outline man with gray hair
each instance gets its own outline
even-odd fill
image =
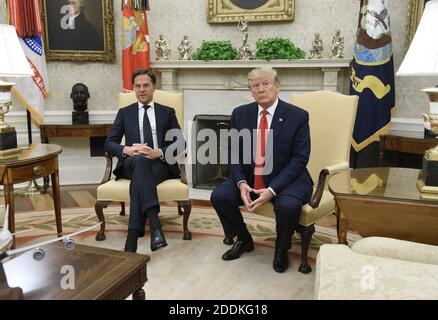
[[[307,112],[278,98],[279,88],[279,79],[275,70],[269,67],[253,69],[248,75],[248,84],[255,102],[237,107],[233,111],[231,117],[231,129],[235,129],[239,132],[247,130],[251,131],[251,151],[250,162],[243,160],[248,158],[243,152],[248,152],[241,140],[238,146],[232,145],[230,152],[232,162],[229,178],[215,189],[211,196],[211,202],[219,217],[223,227],[225,235],[224,244],[234,244],[231,249],[226,251],[222,256],[222,260],[233,260],[239,258],[242,253],[253,251],[254,247],[253,240],[244,222],[239,206],[245,205],[247,211],[251,212],[268,201],[272,202],[276,218],[276,245],[273,263],[273,269],[277,272],[283,272],[289,267],[288,251],[291,247],[291,237],[298,225],[302,205],[310,201],[313,183],[306,168],[310,153],[310,142],[309,117]],[[235,243],[233,237],[237,237]]]

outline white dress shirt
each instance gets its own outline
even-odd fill
[[[278,104],[278,97],[275,102],[268,108],[266,109],[268,113],[266,114],[268,125],[268,129],[271,127],[272,119],[275,112],[276,108]],[[261,112],[264,110],[259,104],[258,106],[258,110],[257,127],[258,130],[260,123],[262,116],[263,113]]]

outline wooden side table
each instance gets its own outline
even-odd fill
[[[145,300],[145,293],[143,287],[147,279],[147,263],[151,258],[146,255],[125,252],[82,245],[76,245],[72,251],[65,250],[62,243],[58,242],[45,246],[45,258],[41,261],[34,261],[32,250],[4,264],[5,276],[10,287],[20,287],[23,291],[23,299],[42,300],[60,299],[67,300],[76,299],[85,300],[104,299],[108,300],[125,299],[132,293],[134,300]],[[66,278],[71,281],[66,286]]]
[[[47,144],[32,144],[18,154],[0,157],[0,174],[1,172],[0,182],[4,187],[5,202],[9,207],[9,228],[11,233],[15,233],[15,218],[14,195],[14,184],[32,180],[44,177],[51,177],[57,232],[58,236],[62,236],[62,228],[59,183],[58,156],[62,151],[61,147],[57,145]],[[15,248],[15,235],[12,247]]]
[[[379,151],[379,166],[382,167],[384,166],[385,156],[385,151],[390,151],[403,152],[413,154],[424,155],[426,150],[430,149],[434,147],[438,144],[438,140],[433,138],[424,138],[423,133],[414,133],[409,135],[403,134],[394,134],[384,135],[380,136]]]
[[[41,143],[49,144],[49,138],[52,137],[106,137],[112,128],[112,124],[93,124],[83,125],[61,124],[41,124],[40,127],[40,135]],[[49,181],[48,177],[44,179],[43,189],[45,193],[49,185]]]
[[[60,124],[44,124],[40,126],[40,134],[42,143],[49,143],[49,138],[52,137],[104,137],[108,134],[112,127],[112,124],[94,124],[82,125]]]

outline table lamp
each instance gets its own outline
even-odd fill
[[[29,63],[21,46],[15,27],[11,25],[0,24],[0,77],[29,77],[34,75],[33,71]],[[15,128],[7,124],[4,120],[5,114],[9,112],[11,104],[11,90],[15,83],[0,81],[0,155],[2,155],[15,152],[21,150],[17,148],[17,138]]]
[[[438,76],[438,0],[433,0],[427,2],[422,16],[414,37],[403,61],[396,75],[399,76]],[[420,179],[416,182],[418,187],[421,192],[427,192],[438,193],[438,144],[436,147],[426,151],[423,161],[422,171],[420,175]],[[422,89],[429,96],[430,104],[429,115],[427,115],[429,122],[424,130],[426,135],[428,128],[432,133],[438,130],[438,87]]]

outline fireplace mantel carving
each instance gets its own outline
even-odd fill
[[[268,65],[278,70],[282,85],[282,90],[293,91],[329,90],[343,92],[346,90],[346,85],[350,72],[351,57],[342,59],[322,59],[284,60],[264,61],[260,60],[244,61],[181,61],[177,60],[173,61],[157,61],[151,62],[151,67],[156,70],[161,80],[161,89],[168,90],[202,89],[221,90],[240,90],[247,89],[246,76],[249,71],[254,68]]]

